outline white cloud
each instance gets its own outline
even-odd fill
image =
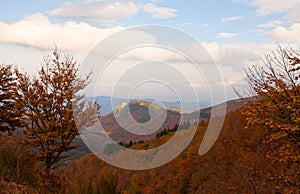
[[[280,44],[289,43],[300,43],[299,37],[300,33],[300,0],[284,0],[286,1],[278,0],[253,0],[248,4],[256,7],[257,16],[264,16],[277,13],[281,13],[278,17],[283,17],[279,20],[271,21],[261,24],[256,27],[260,28],[256,31],[262,33],[268,38],[273,41],[279,42]]]
[[[199,28],[203,29],[208,27],[209,25],[205,23],[203,24],[196,23],[192,22],[184,22],[186,23],[175,24],[176,26],[185,27],[190,26]]]
[[[202,45],[207,49],[209,53],[215,61],[215,62],[224,66],[230,67],[234,69],[234,70],[241,71],[244,66],[249,64],[255,62],[260,59],[260,56],[261,52],[256,50],[257,44],[256,46],[250,45],[246,43],[234,44],[223,44],[216,42],[211,42],[209,43],[203,43]],[[260,46],[265,50],[266,48],[267,47],[264,47]]]
[[[138,12],[138,8],[133,2],[123,1],[118,1],[110,2],[97,0],[95,1],[86,1],[82,3],[69,3],[65,4],[61,7],[51,11],[50,15],[55,17],[79,19],[84,20],[91,21],[110,22],[114,22],[120,19],[127,18],[137,14]]]
[[[177,25],[182,27],[189,26],[194,26],[198,25],[193,22],[184,22],[186,23],[178,24]]]
[[[274,21],[270,21],[259,25],[256,27],[263,28],[271,28],[276,27],[282,24],[282,21],[276,20]]]
[[[230,67],[237,71],[242,71],[242,68],[246,65],[252,64],[260,59],[260,55],[267,50],[273,47],[262,45],[254,44],[244,44],[246,43],[238,44],[223,44],[216,42],[203,42],[199,48],[197,45],[187,45],[185,50],[188,50],[188,54],[193,57],[193,59],[200,63],[212,63],[213,61],[223,66]],[[130,61],[130,60],[137,61],[141,60],[144,61],[162,61],[168,63],[186,63],[189,61],[179,53],[178,53],[173,50],[171,50],[154,46],[146,46],[132,49],[125,52],[118,56],[118,59]],[[207,53],[202,49],[204,48],[209,52]],[[261,51],[256,48],[262,48],[262,51]]]
[[[167,49],[153,46],[147,46],[145,47],[140,47],[130,50],[127,51],[123,53],[119,56],[118,55],[119,59],[132,60],[139,60],[152,61],[150,60],[159,61],[180,60],[184,60],[184,57],[183,57],[179,54]]]
[[[227,48],[222,50],[222,55],[220,63],[225,66],[229,66],[237,70],[242,70],[242,68],[250,63],[258,61],[260,58],[261,57],[257,54],[251,51],[244,49]]]
[[[240,16],[235,16],[233,17],[225,18],[221,18],[220,22],[224,22],[222,23],[227,22],[236,21],[241,19],[244,17]]]
[[[83,22],[78,23],[74,22],[67,22],[63,24],[55,23],[51,23],[47,17],[40,13],[38,13],[28,16],[17,22],[13,23],[0,22],[0,43],[12,43],[30,46],[33,47],[45,49],[53,48],[55,43],[60,49],[73,51],[76,50],[87,50],[93,48],[97,43],[113,33],[123,29],[123,28],[119,26],[103,29],[97,28]]]
[[[288,14],[288,19],[294,22],[300,22],[300,3],[299,5],[293,8]]]
[[[177,16],[177,12],[179,12],[175,9],[166,7],[159,7],[155,5],[152,3],[148,3],[143,6],[144,10],[145,11],[152,14],[154,16],[152,17],[163,19],[172,18]]]
[[[232,38],[236,36],[237,36],[237,34],[231,33],[221,32],[223,33],[218,33],[217,37],[220,38],[226,38],[224,39]]]
[[[214,62],[211,57],[213,57],[213,59],[217,59],[221,58],[222,49],[221,44],[214,42],[205,42],[201,44],[195,44],[185,45],[178,50],[179,51],[175,50],[157,46],[146,46],[134,48],[125,52],[118,56],[118,59],[125,60],[131,60],[154,61],[162,61],[168,63],[185,63],[190,60],[186,57],[191,57],[195,62],[202,63],[212,63]],[[185,50],[187,52],[180,53]],[[158,42],[154,44],[159,44]]]
[[[209,26],[209,24],[201,24],[200,26],[201,28],[205,28]]]
[[[232,86],[237,87],[244,84],[243,81],[244,74],[243,69],[246,65],[259,64],[260,57],[264,52],[268,52],[270,49],[274,49],[274,44],[250,43],[223,44],[216,42],[205,42],[201,45],[207,49],[210,54],[216,62],[218,68],[225,80],[225,85],[228,90],[229,96],[234,96],[234,92],[232,90]],[[190,85],[187,87],[196,87],[198,93],[201,98],[209,99],[209,91],[207,91],[207,85],[203,81],[206,77],[208,82],[213,85],[218,83],[214,83],[214,77],[206,74],[199,76],[199,72],[189,67],[192,64],[188,61],[184,61],[179,54],[179,57],[171,51],[155,47],[145,47],[143,48],[137,48],[124,53],[119,59],[123,62],[116,62],[116,64],[141,64],[135,61],[134,63],[130,60],[136,60],[163,61],[175,67],[179,72],[183,72],[190,79]],[[203,55],[202,50],[199,51],[196,46],[190,45],[187,47],[192,54],[197,55]],[[175,84],[179,87],[185,87],[186,81],[182,82],[179,78]],[[169,72],[164,75],[168,77],[167,79],[174,79],[173,74]],[[107,74],[108,83],[114,76],[110,74]],[[210,66],[213,63],[199,63],[202,68],[202,64]],[[148,92],[153,94],[153,91],[157,91],[160,89],[156,88]],[[117,66],[119,70],[120,65]],[[115,70],[111,72],[117,72]],[[166,72],[164,69],[162,72]]]
[[[55,17],[76,19],[86,21],[111,22],[115,22],[120,19],[128,18],[137,14],[141,10],[150,13],[153,17],[163,19],[172,18],[177,16],[178,10],[172,8],[166,7],[160,7],[154,4],[160,1],[158,0],[150,0],[150,3],[142,4],[138,5],[131,1],[119,0],[120,1],[115,0],[111,2],[100,0],[87,0],[82,3],[66,3],[61,7],[50,11],[50,15]]]
[[[232,0],[232,2],[241,3],[249,3],[250,0]]]
[[[252,0],[250,4],[252,6],[258,7],[257,8],[256,13],[257,11],[258,16],[262,16],[267,15],[278,12],[283,12],[288,11],[295,7],[300,5],[300,1],[298,0],[258,0]]]
[[[290,27],[279,26],[273,29],[273,30],[266,33],[267,37],[271,38],[272,40],[279,41],[282,43],[300,43],[300,23],[294,23],[289,26]]]

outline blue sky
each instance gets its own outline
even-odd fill
[[[74,54],[81,62],[90,50],[99,42],[114,33],[131,26],[150,24],[163,25],[181,30],[197,39],[208,51],[214,59],[223,75],[225,81],[228,99],[235,98],[232,87],[244,85],[243,67],[259,63],[260,57],[264,53],[275,49],[277,43],[290,45],[297,48],[300,43],[300,0],[224,0],[198,1],[168,0],[151,0],[147,1],[139,0],[112,0],[108,1],[94,0],[76,0],[72,1],[54,0],[31,0],[23,1],[11,0],[2,3],[0,9],[0,62],[15,64],[25,71],[33,73],[42,61],[42,56],[56,44],[60,48]]]
[[[229,39],[230,41],[241,42],[277,41],[264,35],[260,30],[259,25],[265,24],[272,21],[280,21],[286,24],[284,27],[288,27],[291,22],[288,18],[289,12],[297,12],[293,10],[299,8],[297,1],[291,1],[291,8],[288,5],[287,8],[277,9],[276,5],[272,10],[272,6],[277,4],[289,4],[289,1],[281,2],[278,0],[256,0],[258,1],[236,0],[190,1],[188,2],[180,0],[142,1],[119,1],[122,2],[132,2],[139,10],[135,13],[127,13],[124,18],[117,16],[115,21],[108,22],[98,21],[94,21],[84,18],[68,16],[62,17],[57,17],[50,12],[54,10],[62,7],[67,4],[82,4],[94,1],[84,1],[80,0],[72,1],[53,0],[49,1],[37,1],[29,0],[22,4],[16,0],[13,0],[4,2],[0,8],[0,20],[6,22],[17,22],[26,16],[37,13],[41,13],[47,17],[52,23],[63,23],[68,21],[85,22],[95,26],[103,27],[104,26],[111,26],[115,25],[128,26],[144,24],[155,24],[172,26],[186,31],[201,41],[214,41],[229,42],[226,39],[218,37],[218,33],[224,33],[235,34],[235,37]],[[154,12],[144,11],[142,7],[150,4],[157,8],[166,8],[173,9],[175,15],[167,17],[154,16]],[[267,9],[262,16],[259,12],[270,5],[269,12]],[[113,4],[118,1],[104,1],[108,4]]]
[[[205,41],[228,41],[223,38],[218,38],[218,33],[225,33],[236,34],[236,36],[229,41],[260,41],[264,39],[261,33],[256,33],[257,25],[267,22],[269,20],[275,20],[282,14],[272,14],[272,16],[257,17],[255,14],[255,6],[252,6],[247,3],[227,0],[223,1],[214,0],[212,1],[192,1],[188,2],[180,0],[162,1],[155,2],[155,4],[148,1],[133,1],[137,7],[142,5],[151,3],[157,7],[174,9],[175,12],[173,17],[162,18],[153,16],[153,14],[145,11],[138,11],[138,13],[125,18],[118,18],[118,20],[111,22],[106,22],[86,20],[85,18],[71,17],[52,17],[50,12],[60,7],[69,2],[59,0],[43,1],[36,1],[30,0],[20,5],[20,1],[13,0],[3,3],[0,9],[0,15],[1,21],[11,22],[15,22],[19,21],[26,16],[37,13],[41,13],[49,18],[50,21],[56,23],[63,23],[71,20],[78,22],[86,22],[92,25],[101,27],[109,25],[117,25],[128,26],[146,24],[155,24],[172,26],[186,31],[200,40]],[[84,2],[86,2],[77,0],[78,1],[70,1],[70,4],[78,4]],[[105,1],[113,4],[113,1]]]

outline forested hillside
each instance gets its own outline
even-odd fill
[[[175,159],[169,163],[158,168],[144,171],[134,171],[118,169],[105,163],[92,154],[87,155],[67,166],[59,170],[61,174],[65,175],[73,184],[78,185],[80,182],[86,185],[102,177],[109,177],[113,174],[118,180],[118,188],[125,193],[265,193],[288,192],[294,193],[298,192],[299,184],[299,163],[285,163],[275,162],[265,157],[265,154],[272,148],[264,142],[268,134],[264,128],[259,129],[255,128],[251,128],[245,129],[246,121],[244,116],[238,110],[227,115],[221,134],[212,149],[206,154],[200,157],[197,153],[207,125],[199,126],[195,137],[189,147]],[[157,146],[166,141],[173,133],[161,137],[153,141],[133,146],[132,149],[152,148]]]

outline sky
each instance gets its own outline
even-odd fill
[[[210,75],[203,75],[204,70],[196,73],[188,61],[184,61],[170,50],[154,47],[135,48],[121,53],[111,64],[110,70],[105,71],[102,77],[98,71],[94,77],[92,85],[86,92],[90,95],[115,95],[115,97],[124,97],[129,94],[139,97],[149,97],[166,100],[176,100],[179,94],[189,97],[189,93],[173,91],[185,89],[187,84],[195,90],[201,101],[210,101],[212,93],[217,96],[214,103],[237,98],[232,88],[243,88],[246,84],[245,75],[243,69],[248,66],[262,64],[261,58],[264,54],[276,49],[276,44],[287,45],[298,48],[300,43],[300,0],[218,0],[203,1],[163,0],[105,0],[76,0],[72,1],[54,0],[31,0],[23,1],[11,0],[2,2],[0,9],[0,63],[17,65],[22,71],[35,74],[44,58],[56,45],[59,49],[74,55],[80,65],[80,71],[84,73],[95,67],[86,65],[86,59],[97,45],[115,33],[120,32],[133,26],[146,25],[157,25],[171,28],[182,32],[198,41],[208,52],[213,60],[206,63],[207,67],[215,64],[223,80],[221,85],[209,87],[213,84],[218,85],[217,80],[212,80]],[[124,72],[129,71],[133,64],[156,60],[165,64],[160,76],[166,75],[165,83],[173,81],[177,88],[165,85],[161,82],[149,82],[142,84],[141,79],[128,79],[124,78]],[[147,31],[141,30],[135,34],[133,39],[123,40],[111,45],[108,50],[123,41],[148,40],[152,44],[162,44],[163,40]],[[166,69],[176,66],[177,71],[182,72],[190,79],[186,82],[178,78],[177,73]],[[142,77],[143,68],[137,68],[127,77]],[[226,97],[210,90],[221,90],[225,87]],[[91,63],[97,64],[99,72],[104,65],[93,61]],[[192,45],[185,45],[189,52],[194,52]],[[118,92],[112,93],[112,88],[118,88]],[[160,69],[154,63],[153,67]],[[131,91],[127,95],[126,91]],[[133,84],[136,88],[132,89]],[[141,83],[133,83],[137,81]]]

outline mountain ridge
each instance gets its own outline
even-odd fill
[[[98,96],[96,97],[91,98],[101,106],[101,115],[105,115],[110,113],[120,104],[125,102],[127,103],[133,100],[139,100],[151,102],[156,102],[156,100],[155,99],[147,98],[130,98],[132,99],[121,98],[106,96]],[[166,108],[175,107],[181,107],[181,109],[189,111],[194,111],[200,108],[203,108],[208,106],[210,104],[207,102],[190,102],[170,101],[161,101],[160,103],[166,107]]]
[[[118,124],[115,119],[113,112],[99,117],[101,124],[106,130],[106,131],[110,136],[114,140],[119,143],[120,142],[127,143],[131,141],[135,142],[142,141],[148,141],[152,140],[156,138],[156,134],[161,131],[165,128],[173,128],[177,124],[181,124],[179,123],[181,115],[187,122],[187,120],[193,123],[198,119],[198,123],[202,124],[210,119],[210,114],[212,107],[201,109],[187,114],[187,113],[182,114],[177,110],[168,109],[169,114],[166,122],[161,128],[149,136],[148,137],[144,136],[135,135],[123,129]],[[74,143],[80,145],[77,149],[71,152],[71,158],[62,161],[59,166],[65,165],[85,155],[90,152],[89,148],[86,146],[79,136],[75,138]],[[256,98],[250,98],[248,99],[238,99],[232,100],[225,102],[228,106],[227,107],[226,114],[230,113],[235,111],[245,104],[247,101],[252,101]],[[149,116],[148,112],[146,118],[138,118],[136,113],[134,116],[134,119],[140,121],[145,122]],[[141,100],[133,101],[129,103],[129,104],[133,104],[136,102],[140,102]],[[216,105],[217,106],[223,106],[224,103]],[[147,102],[148,106],[152,102]],[[128,105],[128,102],[123,104]],[[126,138],[122,138],[123,135]]]

